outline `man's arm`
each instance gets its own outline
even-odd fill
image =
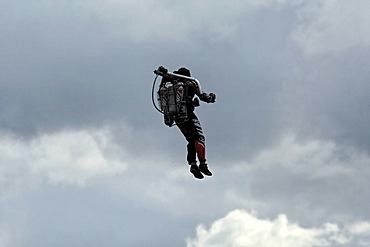
[[[206,92],[202,91],[199,81],[195,80],[193,82],[196,88],[196,93],[200,100],[207,103],[215,103],[216,95],[213,93],[211,93],[207,94]]]
[[[174,77],[185,79],[193,86],[195,87],[196,94],[200,99],[201,100],[207,103],[213,103],[215,102],[216,96],[213,92],[208,94],[202,91],[200,83],[198,80],[194,78],[181,75],[168,72],[168,71],[165,67],[161,66],[156,70],[153,72],[156,74],[162,76],[161,86],[162,85],[168,81],[172,81],[176,78]]]

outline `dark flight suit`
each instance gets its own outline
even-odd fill
[[[196,94],[200,100],[208,103],[212,103],[216,100],[213,94],[207,94],[201,91],[200,90],[200,86],[194,82],[190,81],[184,81],[187,88],[188,96],[187,105],[188,117],[188,121],[182,122],[175,120],[178,127],[188,142],[187,147],[187,160],[190,165],[196,163],[196,156],[198,156],[198,160],[202,163],[206,162],[205,142],[205,138],[200,122],[194,112],[193,98]]]

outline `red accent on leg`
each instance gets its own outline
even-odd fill
[[[195,141],[195,146],[199,161],[201,162],[202,161],[206,161],[205,150],[205,145],[202,143],[198,141]]]

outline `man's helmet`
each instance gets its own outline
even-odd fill
[[[177,74],[185,76],[191,77],[191,75],[190,70],[184,67],[179,68],[177,71],[172,72],[175,74]]]

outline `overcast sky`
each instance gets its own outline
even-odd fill
[[[78,246],[185,247],[263,247],[370,246],[370,82],[370,2],[366,0],[235,0],[229,1],[213,0],[142,0],[71,0],[0,0],[0,247]],[[217,103],[203,104],[196,111],[205,132],[208,162],[214,176],[199,180],[193,179],[186,161],[186,141],[176,127],[168,128],[163,123],[163,117],[152,107],[151,90],[154,77],[153,71],[161,64],[171,71],[185,65],[201,83],[203,91],[217,93]]]

